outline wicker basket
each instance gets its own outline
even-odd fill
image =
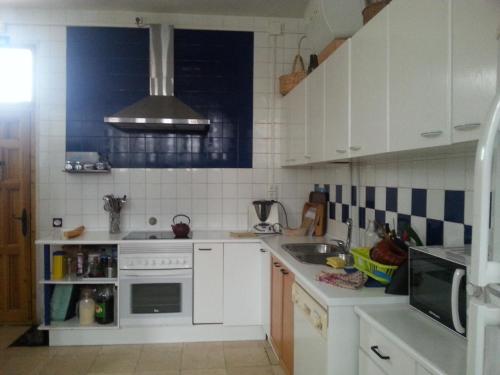
[[[362,12],[363,18],[363,23],[365,24],[374,17],[387,5],[392,1],[390,0],[384,0],[380,1],[377,1],[370,4],[365,7]]]
[[[290,74],[283,75],[279,77],[280,91],[281,95],[285,96],[288,93],[303,79],[306,77],[306,74],[304,62],[300,54],[297,54],[294,59],[292,71]]]

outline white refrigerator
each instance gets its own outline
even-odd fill
[[[475,165],[473,233],[470,272],[467,288],[469,305],[468,310],[467,334],[468,342],[467,367],[467,375],[500,375],[500,127],[500,92],[497,92],[486,121],[481,138],[478,144]]]

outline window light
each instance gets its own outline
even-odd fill
[[[33,93],[33,60],[32,51],[29,49],[14,48],[0,47],[0,103],[12,103],[31,102]]]

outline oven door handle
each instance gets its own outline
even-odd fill
[[[151,278],[159,278],[157,277],[165,278],[192,277],[193,273],[192,269],[173,269],[169,270],[120,270],[120,275],[119,273],[120,278],[142,278],[146,279]]]
[[[452,285],[451,292],[451,306],[452,320],[454,328],[457,332],[461,334],[465,333],[465,328],[461,323],[460,319],[459,306],[459,299],[460,285],[461,281],[465,275],[465,269],[456,269],[453,275]]]

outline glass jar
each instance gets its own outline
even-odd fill
[[[92,325],[95,321],[95,310],[96,306],[95,302],[93,298],[92,290],[86,288],[82,290],[80,299],[78,303],[78,311],[79,321],[80,325]]]

